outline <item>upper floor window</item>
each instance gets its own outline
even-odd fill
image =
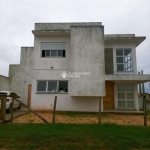
[[[132,54],[131,49],[116,49],[116,65],[117,71],[133,71],[132,56]]]
[[[65,57],[65,51],[66,43],[41,43],[41,48],[42,52],[41,53],[42,57]]]

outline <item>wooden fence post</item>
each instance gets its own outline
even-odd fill
[[[2,113],[2,117],[3,123],[6,119],[6,96],[3,95],[2,98],[1,109]]]
[[[145,90],[144,83],[142,83],[143,95],[143,103],[144,117],[144,126],[147,126],[147,116],[146,103]],[[141,70],[141,74],[143,75],[143,70]]]
[[[101,96],[99,99],[99,122],[97,123],[101,124]]]
[[[0,113],[0,120],[2,120],[2,96],[0,95],[1,108]]]
[[[14,103],[14,99],[15,97],[14,96],[16,95],[12,95],[12,99],[11,110],[11,117],[10,121],[13,122],[13,113]]]
[[[144,126],[147,126],[147,111],[146,104],[147,102],[145,94],[144,97]]]
[[[52,120],[53,124],[55,124],[55,117],[56,105],[57,101],[57,97],[56,95],[54,101],[53,114],[53,122]]]
[[[29,84],[28,87],[28,98],[27,105],[30,109],[31,105],[31,98],[32,88],[32,84]]]

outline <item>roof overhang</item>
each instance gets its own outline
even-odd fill
[[[141,36],[136,36],[133,34],[109,34],[111,35],[108,34],[107,36],[107,33],[104,37],[105,43],[135,43],[136,47],[137,46],[143,42],[146,38],[147,37]]]
[[[150,74],[139,75],[137,74],[112,74],[110,75],[105,75],[105,80],[108,81],[123,81],[132,82],[136,82],[140,83],[149,82],[150,80]]]

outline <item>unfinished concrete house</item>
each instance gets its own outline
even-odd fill
[[[32,32],[34,35],[34,47],[21,47],[21,60],[20,65],[10,65],[9,72],[9,77],[4,77],[0,76],[0,90],[12,90],[22,97],[20,99],[34,109],[52,109],[55,95],[57,98],[57,110],[64,111],[80,111],[97,112],[99,109],[99,98],[101,98],[101,110],[139,110],[139,106],[137,86],[141,83],[150,81],[150,75],[137,75],[136,51],[136,47],[144,41],[146,37],[136,36],[133,34],[112,34],[104,35],[104,26],[99,22],[87,22],[85,23],[36,23],[35,28]]]

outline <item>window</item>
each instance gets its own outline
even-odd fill
[[[131,49],[116,49],[116,63],[117,71],[133,71],[132,58]]]
[[[44,92],[51,93],[64,93],[68,92],[68,81],[57,81],[51,80],[49,81],[37,81],[37,92],[43,92],[46,93]]]
[[[66,44],[64,43],[41,43],[41,48],[42,52],[41,53],[42,57],[65,57],[65,48]]]
[[[117,84],[117,90],[118,104],[118,108],[121,109],[133,109],[134,107],[134,84],[129,83],[127,84]]]

